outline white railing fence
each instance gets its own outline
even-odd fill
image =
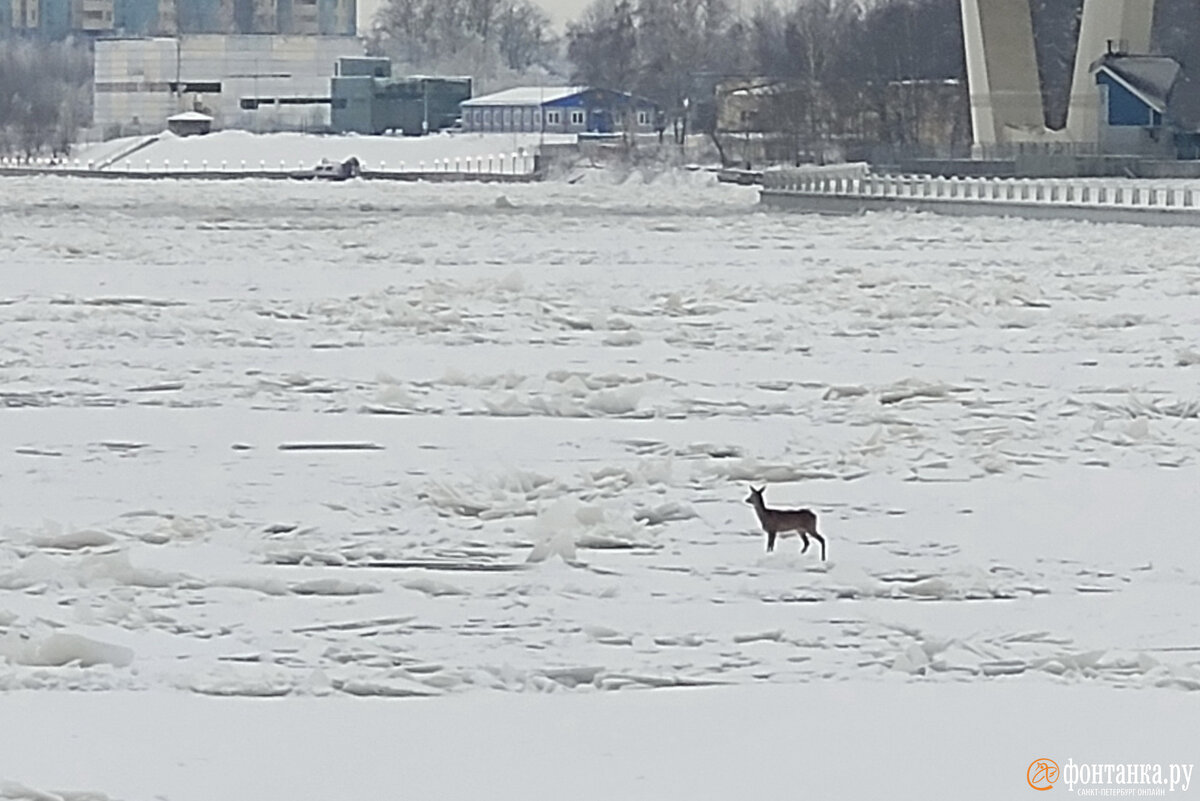
[[[974,178],[919,176],[867,176],[859,178],[817,175],[806,172],[772,171],[763,174],[763,189],[776,192],[825,196],[908,199],[927,201],[958,201],[1136,208],[1196,208],[1200,190],[1184,186],[1148,186],[1130,181],[1000,178]]]
[[[241,159],[233,163],[228,160],[213,162],[203,159],[198,161],[138,158],[129,158],[102,165],[94,161],[66,158],[56,159],[37,157],[28,160],[0,155],[0,168],[16,168],[52,171],[61,170],[119,173],[173,174],[218,172],[227,174],[236,173],[302,173],[314,166],[302,160],[293,162]],[[418,160],[413,162],[380,160],[372,163],[360,159],[362,171],[386,174],[409,174],[510,175],[530,175],[536,171],[535,154],[523,148],[514,152],[434,158],[430,161]]]

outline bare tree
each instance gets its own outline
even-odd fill
[[[541,9],[526,3],[514,4],[505,7],[496,21],[497,45],[502,59],[509,69],[518,71],[525,70],[546,59],[553,45],[550,30],[550,20]]]
[[[387,0],[376,15],[370,42],[372,52],[388,56],[404,68],[416,71],[444,71],[472,75],[483,82],[503,82],[526,71],[545,67],[554,58],[555,46],[547,16],[529,0]]]
[[[633,6],[629,0],[595,0],[586,10],[581,20],[567,28],[567,55],[574,68],[573,80],[590,85],[626,91],[637,84],[642,71],[639,62],[638,35]]]
[[[91,55],[87,44],[71,40],[50,42],[10,39],[0,41],[0,152],[18,152],[28,158],[47,150],[54,154],[66,153],[81,127],[87,123],[91,115],[90,95]]]

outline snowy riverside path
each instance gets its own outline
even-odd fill
[[[0,202],[0,798],[155,799],[386,797],[468,798],[1019,797],[1030,760],[1200,763],[1200,586],[1196,538],[1200,507],[1200,231],[892,214],[829,218],[762,211],[755,192],[684,174],[516,186],[147,182],[5,179]],[[830,546],[827,563],[787,536],[769,556],[746,498],[748,483],[765,484],[770,505],[812,507]]]

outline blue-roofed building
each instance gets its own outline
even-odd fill
[[[625,132],[651,133],[663,128],[663,115],[658,106],[651,101],[625,93],[586,87],[535,87],[514,88],[464,101],[461,105],[463,130],[475,132],[524,132],[609,134]]]
[[[1180,63],[1169,57],[1110,53],[1091,64],[1100,96],[1099,145],[1102,153],[1110,155],[1137,155],[1164,158],[1200,158],[1200,85],[1190,79]]]

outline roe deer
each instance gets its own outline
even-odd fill
[[[758,489],[751,486],[746,502],[752,504],[762,527],[767,535],[767,552],[773,551],[777,533],[792,531],[798,532],[803,541],[802,554],[806,552],[811,544],[807,535],[811,535],[821,543],[821,559],[825,561],[826,542],[816,529],[817,515],[809,509],[771,509],[766,507],[763,495],[765,487]]]

